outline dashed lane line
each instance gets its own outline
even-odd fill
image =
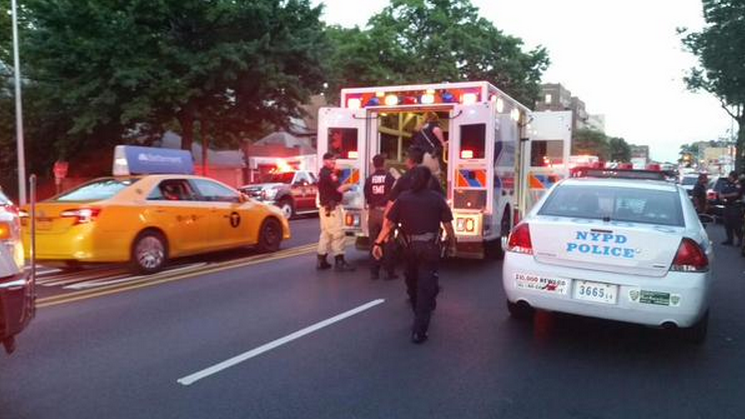
[[[189,386],[200,380],[208,377],[272,350],[345,319],[370,309],[385,302],[385,299],[377,299],[335,316],[312,325],[281,338],[275,340],[256,348],[214,365],[184,377],[178,379],[177,383],[185,386]]]

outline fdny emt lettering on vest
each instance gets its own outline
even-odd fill
[[[589,254],[622,258],[633,259],[637,253],[635,249],[622,246],[628,242],[627,236],[620,234],[616,234],[600,232],[577,231],[575,241],[567,243],[566,249],[567,253],[574,253]]]

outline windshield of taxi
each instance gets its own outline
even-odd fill
[[[139,179],[118,179],[111,178],[107,179],[103,179],[88,183],[77,188],[62,194],[54,200],[64,202],[81,201],[97,201],[109,199],[113,197],[122,190],[134,184]]]
[[[537,214],[542,215],[607,220],[671,226],[685,226],[679,195],[673,191],[601,186],[573,185],[561,185],[554,190]]]

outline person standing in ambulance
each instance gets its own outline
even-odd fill
[[[441,172],[440,161],[443,155],[443,151],[447,149],[447,142],[445,141],[443,131],[440,126],[439,116],[434,112],[427,112],[425,115],[424,123],[415,133],[412,140],[412,146],[419,148],[424,151],[423,165],[429,168],[433,176],[440,177]]]
[[[321,231],[319,239],[317,254],[317,270],[323,270],[331,268],[331,264],[327,260],[327,256],[330,250],[335,258],[334,270],[339,272],[350,271],[356,269],[346,261],[344,255],[345,235],[343,230],[342,203],[343,193],[352,188],[353,184],[340,185],[339,178],[335,171],[336,157],[333,153],[325,153],[323,157],[323,167],[319,172],[318,191],[320,207],[319,212],[320,227]]]

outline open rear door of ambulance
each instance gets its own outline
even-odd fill
[[[353,184],[354,188],[345,194],[343,201],[345,231],[350,235],[360,233],[363,223],[362,211],[364,207],[364,200],[363,187],[365,171],[365,162],[369,160],[366,151],[366,132],[368,120],[366,110],[362,109],[336,108],[319,108],[319,123],[317,147],[318,151],[319,171],[323,163],[323,155],[327,152],[333,153],[338,157],[336,166],[341,184]]]

